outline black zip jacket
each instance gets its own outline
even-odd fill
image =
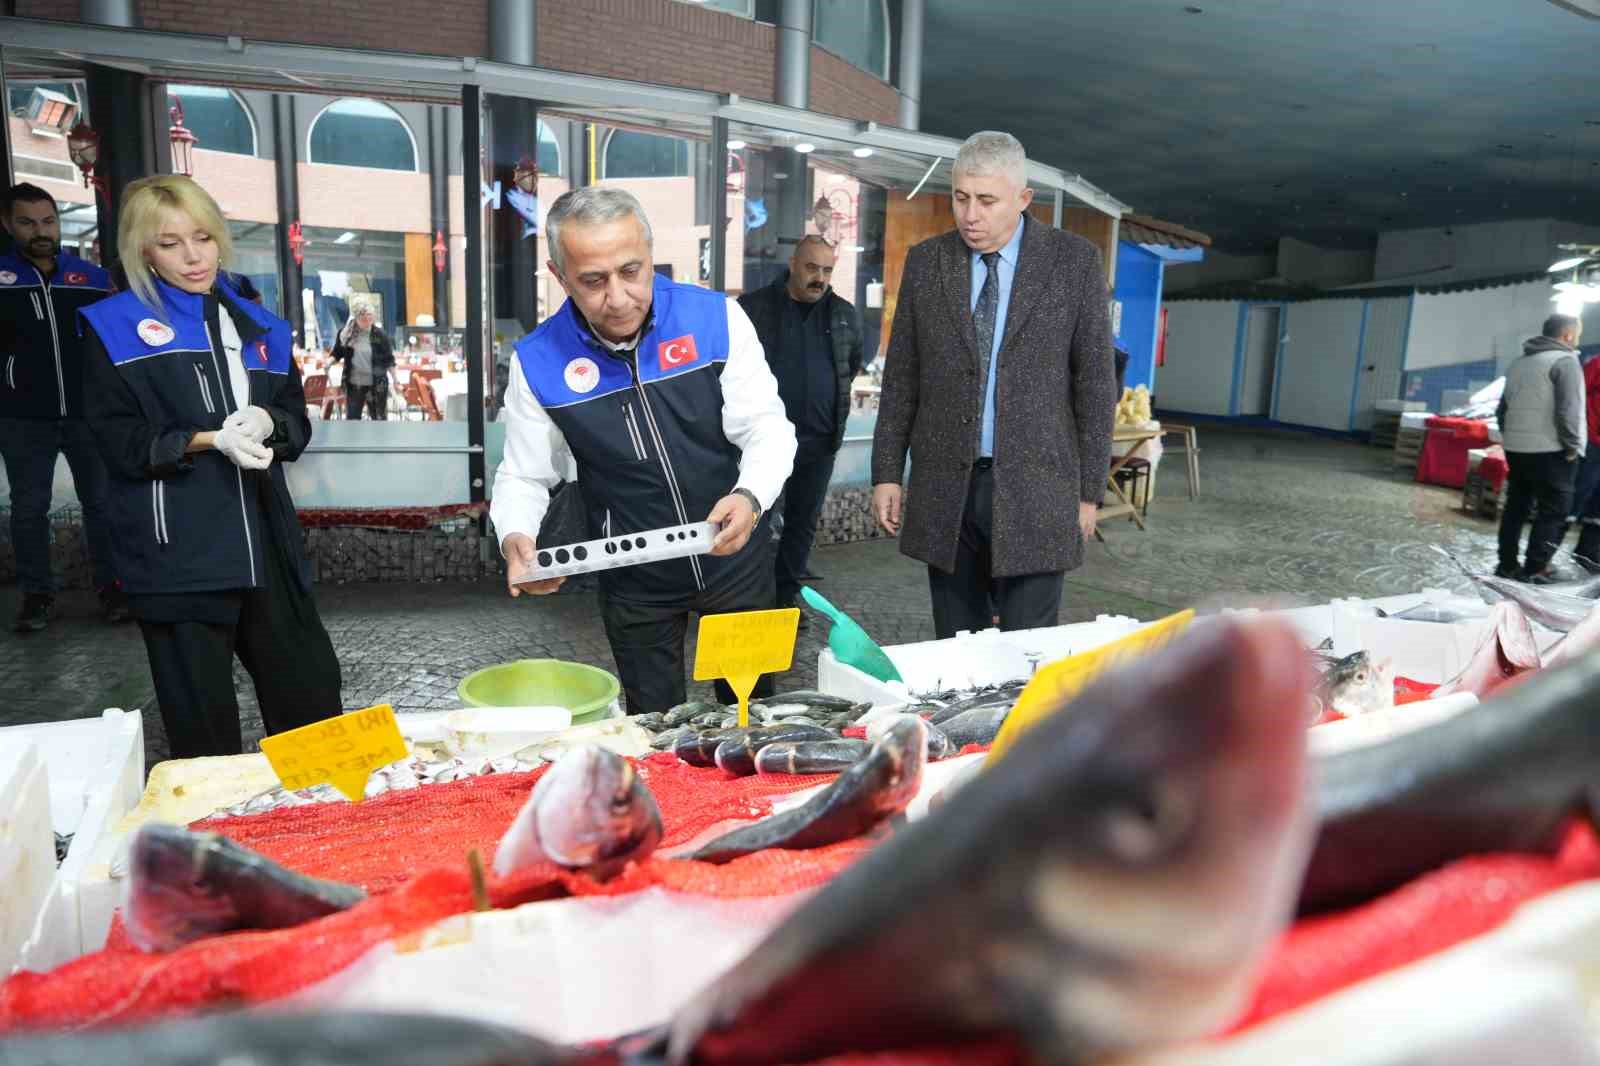
[[[113,289],[107,270],[74,256],[59,254],[55,272],[47,278],[29,260],[15,252],[0,255],[0,417],[38,419],[82,418],[84,347],[78,324],[78,311],[105,298]]]

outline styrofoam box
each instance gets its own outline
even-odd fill
[[[1010,632],[991,629],[975,633],[960,632],[955,638],[887,647],[883,649],[902,675],[903,682],[881,682],[837,661],[826,647],[818,657],[818,687],[822,692],[871,703],[876,709],[908,702],[912,695],[948,689],[968,689],[1028,678],[1038,666],[1094,648],[1138,630],[1143,623],[1125,616],[1101,615],[1093,622]]]
[[[9,974],[21,958],[52,885],[55,874],[55,854],[51,818],[48,771],[36,745],[26,738],[11,737],[0,741],[0,975]]]
[[[100,841],[139,800],[144,781],[144,746],[141,714],[112,708],[97,718],[0,728],[0,749],[20,740],[35,744],[48,771],[50,819],[55,832],[74,835],[67,855],[58,871],[27,943],[23,947],[18,964],[27,969],[47,969],[101,946],[109,929],[114,893],[108,886],[105,900],[88,900],[78,891]],[[102,916],[86,922],[86,910]],[[50,856],[53,865],[54,843],[52,838]]]
[[[1410,401],[1386,399],[1377,401],[1374,406],[1376,410],[1387,413],[1399,413],[1413,411],[1424,411],[1427,405],[1421,401]]]

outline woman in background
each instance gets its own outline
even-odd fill
[[[341,713],[339,664],[314,603],[309,562],[281,463],[297,460],[311,434],[288,324],[240,295],[219,272],[231,255],[228,226],[212,197],[186,176],[165,175],[138,180],[127,187],[117,237],[129,288],[86,309],[85,413],[110,472],[109,510],[118,567],[146,644],[160,709],[174,758],[235,754],[243,749],[232,663],[236,654],[252,679],[269,735]]]
[[[352,302],[351,316],[336,338],[336,343],[331,353],[331,361],[345,361],[344,379],[347,419],[359,421],[365,408],[371,420],[386,420],[389,372],[396,362],[389,337],[375,323],[375,316],[370,306],[358,299]]]

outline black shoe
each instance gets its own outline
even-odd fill
[[[106,621],[114,624],[129,621],[132,617],[127,597],[119,582],[101,588],[98,592],[103,616]]]
[[[1549,566],[1534,572],[1524,572],[1520,579],[1525,583],[1538,586],[1557,584],[1561,579]]]
[[[1494,576],[1502,579],[1517,580],[1521,580],[1522,570],[1519,566],[1501,564],[1494,570]]]
[[[38,632],[47,628],[53,604],[53,596],[42,593],[27,593],[24,597],[13,628],[18,632]]]

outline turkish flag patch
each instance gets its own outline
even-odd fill
[[[64,275],[64,280],[67,284],[74,285],[85,285],[88,281],[88,276],[80,272],[69,272]]]
[[[260,361],[264,365],[269,362],[269,356],[267,344],[263,341],[256,341],[255,348]]]
[[[661,371],[665,372],[677,369],[697,361],[698,353],[694,338],[692,334],[659,343],[658,358]]]

